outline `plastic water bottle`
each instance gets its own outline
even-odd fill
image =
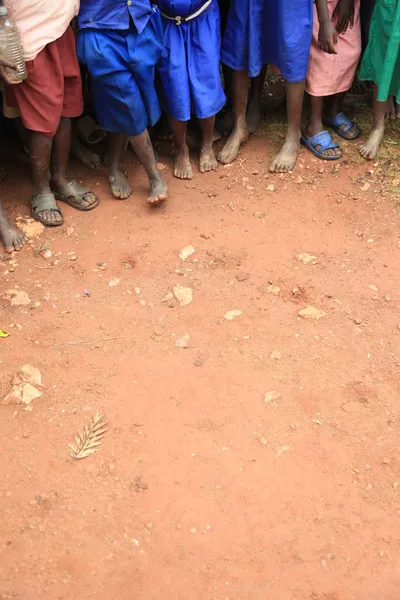
[[[12,19],[8,17],[8,12],[6,6],[0,6],[0,54],[13,65],[18,69],[14,70],[6,67],[7,74],[12,82],[20,82],[27,78],[27,72],[20,38],[16,23]]]

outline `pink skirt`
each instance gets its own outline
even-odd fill
[[[313,36],[311,48],[309,66],[306,81],[306,90],[308,94],[318,97],[328,96],[347,91],[351,88],[355,75],[361,52],[360,0],[355,0],[355,7],[354,24],[352,28],[348,27],[346,33],[339,35],[339,40],[336,47],[337,55],[329,55],[318,48],[318,41],[319,25],[316,9],[314,6],[314,17]],[[328,8],[331,17],[339,0],[328,0]]]

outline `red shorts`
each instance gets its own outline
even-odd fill
[[[6,101],[8,106],[19,109],[24,126],[30,130],[42,133],[49,137],[53,137],[58,128],[61,117],[76,117],[82,115],[83,109],[82,84],[80,70],[76,54],[76,47],[75,36],[70,26],[62,37],[49,44],[39,53],[35,59],[26,63],[28,78],[21,83],[11,86],[5,86]]]

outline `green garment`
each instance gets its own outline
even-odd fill
[[[368,44],[361,63],[359,79],[373,81],[378,87],[378,100],[383,102],[387,100],[389,95],[393,95],[400,103],[400,0],[377,0],[371,21]]]

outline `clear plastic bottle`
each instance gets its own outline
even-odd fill
[[[8,17],[8,12],[6,6],[0,6],[0,55],[7,60],[17,68],[17,70],[6,68],[7,74],[12,82],[20,82],[27,78],[27,72],[19,33],[15,22]]]

